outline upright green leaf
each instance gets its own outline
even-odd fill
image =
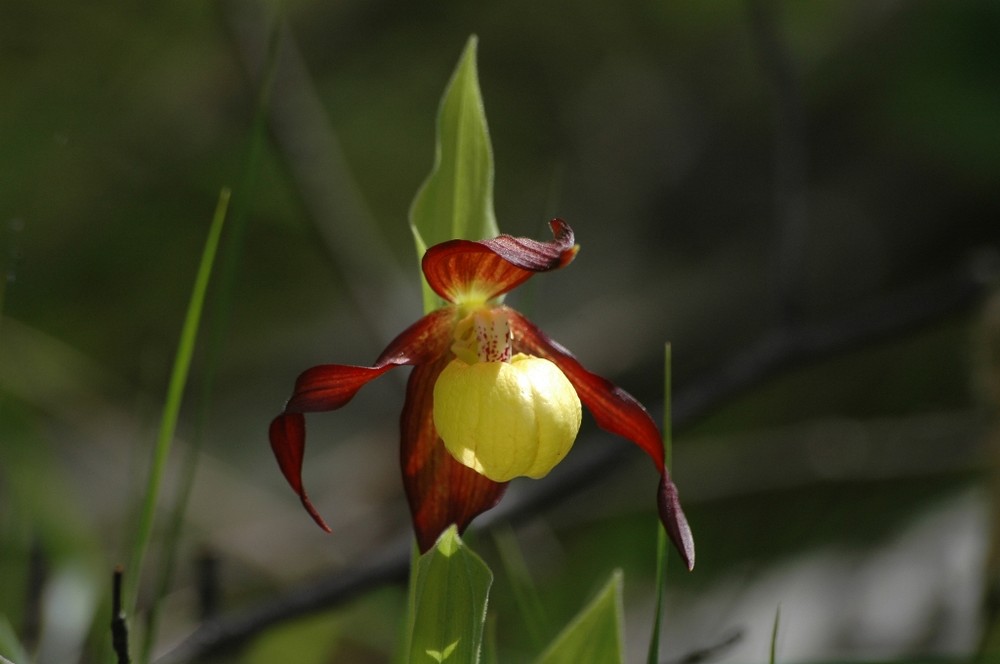
[[[493,184],[494,170],[492,149],[478,79],[476,60],[477,37],[471,36],[442,98],[438,111],[434,166],[419,190],[410,208],[410,221],[419,260],[429,246],[454,238],[477,240],[498,235],[493,203]],[[424,281],[423,290],[425,312],[439,307],[439,299]]]
[[[624,660],[622,634],[622,570],[615,570],[604,588],[563,630],[540,657],[535,664],[578,664],[586,662],[599,662],[603,664],[621,664]]]
[[[488,595],[493,579],[492,573],[482,560],[462,542],[453,526],[442,534],[435,546],[421,557],[414,572],[415,578],[410,599],[412,606],[408,661],[412,664],[446,663],[451,664],[471,664],[479,661]]]

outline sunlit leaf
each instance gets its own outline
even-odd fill
[[[438,111],[434,166],[418,192],[410,209],[410,221],[419,260],[429,246],[454,238],[477,240],[499,235],[493,205],[493,154],[479,85],[476,61],[477,39],[473,35],[469,40],[442,98]],[[441,300],[424,282],[423,292],[425,312],[437,308]]]
[[[489,569],[477,555],[464,545],[454,526],[443,533],[433,548],[421,556],[415,570],[415,580],[411,596],[413,621],[409,641],[409,662],[445,662],[449,664],[467,664],[479,661],[488,595],[493,577]]]
[[[578,664],[582,662],[600,662],[604,664],[619,664],[624,661],[622,635],[622,571],[616,570],[600,593],[569,623],[536,662],[536,664]]]

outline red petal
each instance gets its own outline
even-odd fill
[[[460,532],[464,530],[474,517],[496,505],[504,494],[507,484],[494,482],[461,464],[453,459],[438,436],[433,423],[433,387],[437,377],[450,360],[449,355],[434,363],[417,366],[411,373],[407,387],[407,396],[401,418],[401,464],[404,484],[410,507],[415,532],[421,553],[432,547],[440,534],[452,524],[456,524]]]
[[[366,383],[397,366],[430,362],[446,353],[450,345],[453,313],[450,309],[441,309],[424,317],[408,328],[389,344],[372,368],[344,365],[322,365],[303,372],[297,379],[294,393],[282,413],[271,424],[269,432],[271,446],[283,474],[313,519],[325,530],[330,530],[308,499],[301,479],[305,442],[305,422],[302,413],[338,409],[347,404]]]
[[[395,338],[381,354],[372,367],[364,367],[349,365],[321,365],[307,370],[298,377],[293,395],[286,405],[285,412],[309,412],[335,410],[347,404],[366,383],[397,366],[420,364],[434,359],[446,352],[451,342],[452,310],[446,308],[435,311],[420,319]]]
[[[309,499],[301,482],[301,472],[305,439],[305,431],[304,416],[299,413],[281,414],[271,422],[269,433],[271,446],[279,465],[286,479],[299,496],[304,507],[318,525],[327,532],[332,531],[319,514]]]
[[[572,261],[578,251],[572,230],[563,220],[555,219],[549,223],[555,237],[551,243],[503,235],[486,241],[452,240],[430,247],[423,257],[422,268],[428,283],[435,292],[449,302],[455,302],[461,295],[472,293],[484,300],[492,299],[515,288],[536,273],[560,268]]]
[[[644,450],[652,459],[662,477],[658,497],[659,513],[670,537],[690,570],[694,563],[694,551],[693,538],[680,504],[676,489],[665,466],[661,434],[648,412],[633,396],[609,381],[586,370],[569,351],[551,339],[517,311],[505,307],[513,336],[513,350],[548,359],[558,366],[574,386],[581,400],[601,428],[630,440]]]
[[[681,506],[676,485],[671,480],[669,472],[665,471],[662,476],[658,491],[658,508],[661,520],[665,527],[668,535],[681,557],[689,571],[694,568],[695,560],[695,549],[693,536]]]
[[[396,366],[395,364],[388,364],[378,368],[343,365],[324,365],[313,367],[303,372],[297,379],[293,395],[286,405],[285,412],[299,413],[334,410],[340,408],[350,401],[365,384]]]

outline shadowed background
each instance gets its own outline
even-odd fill
[[[500,4],[289,1],[280,7],[233,1],[200,4],[13,2],[0,21],[0,255],[5,273],[0,336],[0,610],[24,641],[51,657],[79,643],[96,619],[92,642],[105,637],[106,575],[125,555],[186,302],[219,188],[233,187],[233,215],[223,240],[233,279],[224,314],[222,339],[203,338],[179,432],[177,458],[201,435],[201,458],[158,653],[177,645],[197,624],[196,560],[213,560],[220,613],[294,594],[326,575],[349,570],[409,532],[397,461],[396,424],[405,372],[372,384],[342,413],[311,416],[305,480],[334,534],[316,530],[282,479],[267,447],[266,430],[302,368],[325,362],[366,364],[421,311],[416,257],[406,220],[409,203],[431,166],[437,102],[468,34],[478,34],[480,80],[495,153],[497,218],[502,232],[544,238],[552,215],[571,223],[582,249],[570,268],[536,278],[511,301],[584,361],[662,414],[664,342],[672,342],[675,392],[691,410],[674,450],[675,473],[699,545],[699,565],[691,576],[672,563],[664,651],[671,662],[706,647],[715,661],[764,661],[776,607],[783,607],[779,656],[791,660],[968,654],[980,642],[988,586],[990,430],[995,424],[997,366],[984,349],[999,327],[980,313],[997,276],[1000,155],[999,7],[991,2],[669,2]],[[566,501],[535,506],[515,530],[470,537],[498,574],[491,603],[503,662],[537,651],[532,631],[551,636],[618,566],[625,567],[629,661],[640,661],[652,608],[655,475],[642,453],[599,432],[588,419],[575,457],[620,448],[621,461]],[[391,583],[311,619],[283,623],[246,644],[242,661],[388,661],[402,612],[402,590]],[[500,553],[517,541],[543,601],[545,618],[521,615]],[[55,586],[78,599],[62,638],[36,627]],[[254,125],[262,87],[269,114],[260,132]],[[532,489],[515,482],[507,502]]]

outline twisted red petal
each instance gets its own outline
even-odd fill
[[[461,533],[474,517],[496,505],[504,494],[507,484],[495,482],[457,462],[447,451],[433,424],[433,386],[442,370],[452,358],[448,355],[431,364],[416,366],[410,375],[407,387],[407,396],[401,417],[401,468],[415,532],[421,552],[425,552],[433,546],[440,534],[452,524],[456,524]]]
[[[549,223],[555,239],[549,243],[504,235],[485,241],[453,240],[441,243],[428,249],[422,260],[422,268],[428,283],[435,292],[449,302],[456,302],[460,297],[471,293],[485,301],[506,293],[530,278],[533,274],[563,267],[573,260],[578,250],[572,229],[563,220],[555,219]]]
[[[270,444],[283,474],[302,502],[308,512],[320,527],[329,532],[329,528],[311,503],[304,488],[301,477],[305,443],[305,422],[302,413],[338,409],[347,404],[366,383],[397,366],[421,364],[431,362],[447,353],[451,340],[451,329],[454,313],[449,309],[441,309],[427,315],[408,328],[389,344],[372,367],[364,367],[345,365],[321,365],[307,370],[298,377],[293,395],[286,405],[284,412],[272,421],[269,431]]]
[[[661,519],[672,541],[689,569],[693,569],[695,557],[693,538],[681,506],[676,488],[665,466],[662,439],[659,431],[648,412],[637,400],[624,390],[605,379],[586,370],[569,351],[546,335],[520,313],[504,306],[513,336],[513,350],[548,359],[558,366],[574,386],[583,404],[590,411],[598,425],[603,429],[632,441],[650,456],[661,476],[657,502]]]

